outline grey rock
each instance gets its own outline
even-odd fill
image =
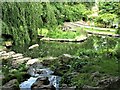
[[[43,68],[43,65],[39,62],[35,62],[35,63],[29,66],[28,69],[27,73],[31,75],[31,76],[35,76],[35,74],[39,74],[39,69]],[[38,70],[38,71],[37,72],[37,70]]]
[[[56,90],[53,86],[49,85],[42,85],[39,87],[36,86],[31,89],[33,90]]]
[[[34,59],[27,60],[29,61],[25,64],[27,65],[31,65],[34,64],[34,63],[39,61],[40,60],[36,58]]]
[[[68,54],[64,54],[58,57],[61,63],[68,63],[72,58],[73,60],[73,56],[72,56]]]
[[[99,80],[99,84],[98,82],[99,86],[104,87],[108,90],[116,89],[115,90],[117,89],[115,88],[120,88],[120,78],[118,77],[111,77],[104,79],[100,81]]]
[[[92,72],[91,78],[100,77],[102,75],[97,71],[93,73]]]
[[[45,66],[47,66],[51,64],[56,60],[59,58],[56,57],[46,57],[48,58],[43,58],[42,60],[42,64]]]
[[[31,86],[32,90],[42,90],[40,89],[49,90],[55,90],[55,88],[49,84],[49,82],[48,77],[41,77],[37,79],[35,83]]]
[[[82,87],[82,90],[104,90],[104,88],[102,87],[96,87],[85,85]]]
[[[60,88],[60,90],[76,90],[76,87],[70,87],[66,85],[68,84],[62,84]]]
[[[2,86],[2,90],[7,90],[5,89],[12,90],[19,90],[19,87],[17,79],[12,79],[14,80],[11,80],[4,85]]]
[[[49,83],[48,77],[41,77],[37,79],[35,83],[33,83],[32,87],[36,86],[40,87],[42,85],[48,85]]]

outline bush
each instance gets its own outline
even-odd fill
[[[114,22],[116,21],[117,15],[108,13],[104,13],[106,14],[102,14],[97,17],[95,21],[96,23],[96,25],[104,27],[112,27]]]

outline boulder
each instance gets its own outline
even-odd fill
[[[39,62],[35,62],[35,63],[29,66],[28,69],[27,73],[31,75],[31,76],[35,76],[35,74],[39,74],[37,70],[43,68],[43,65]]]
[[[119,90],[120,88],[120,78],[118,77],[110,77],[108,78],[108,77],[99,81],[97,86],[96,87],[85,85],[82,87],[82,90]]]
[[[55,60],[59,59],[56,57],[46,57],[48,58],[44,58],[42,59],[42,63],[44,66],[48,66],[55,62]]]
[[[32,88],[31,90],[56,90],[53,86],[49,85],[40,85],[42,86],[38,87],[37,86]]]
[[[64,54],[58,57],[59,61],[63,64],[64,62],[64,64],[68,64],[71,60],[76,59],[82,59],[78,56],[76,56],[68,54]]]
[[[37,79],[35,83],[33,83],[32,87],[36,86],[39,87],[42,85],[48,85],[49,83],[48,77],[41,77]]]
[[[54,71],[54,75],[62,76],[63,75],[67,72],[70,67],[69,66],[64,64],[63,66],[63,64],[58,66],[57,66]]]
[[[55,90],[55,88],[48,83],[50,83],[48,79],[48,77],[41,77],[37,79],[35,83],[33,83],[32,87],[31,85],[32,90],[42,90],[40,89],[47,90]]]
[[[19,85],[17,79],[12,79],[14,80],[11,80],[4,85],[2,86],[2,90],[8,90],[6,89],[11,90],[19,90]]]
[[[68,54],[64,54],[58,57],[61,63],[66,63],[67,64],[72,58],[73,60],[73,56],[72,56]]]
[[[70,87],[66,84],[62,84],[60,88],[60,90],[76,90],[76,87]]]
[[[99,84],[99,86],[103,87],[107,90],[114,90],[112,89],[117,90],[118,90],[119,87],[120,89],[120,78],[118,77],[108,77],[110,78],[106,78],[102,80],[100,80],[98,84]]]
[[[37,59],[32,59],[28,60],[28,63],[27,61],[26,65],[30,65],[34,64],[34,63],[39,61],[39,59],[35,58]]]
[[[101,77],[101,75],[97,70],[96,72],[92,73],[91,78],[94,78],[92,79],[97,78]]]
[[[96,87],[85,85],[82,87],[82,90],[104,90],[104,88],[102,87]]]

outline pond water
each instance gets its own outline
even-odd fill
[[[53,57],[57,57],[63,54],[77,55],[76,54],[78,51],[79,53],[80,48],[82,52],[82,49],[89,49],[93,48],[92,41],[86,40],[88,41],[86,41],[82,43],[76,43],[68,42],[70,43],[66,42],[68,43],[62,42],[53,42],[43,41],[39,42],[39,47],[35,48],[31,50],[28,49],[28,47],[24,47],[18,48],[18,46],[14,46],[12,49],[17,52],[23,53],[25,56],[29,56],[34,58],[43,57],[51,56]]]
[[[17,52],[23,53],[25,56],[29,56],[33,58],[44,57],[50,56],[57,57],[63,54],[78,55],[79,55],[79,52],[89,50],[93,50],[91,51],[96,50],[94,51],[101,49],[101,48],[103,49],[107,47],[110,47],[111,49],[114,48],[117,39],[116,38],[102,37],[98,36],[100,37],[96,36],[93,36],[89,37],[86,41],[81,43],[82,42],[77,43],[67,42],[68,43],[62,42],[55,42],[41,41],[38,43],[39,45],[40,46],[31,50],[27,49],[29,48],[28,46],[22,47],[19,46],[19,49],[18,46],[13,46],[12,49],[13,50]],[[105,44],[103,43],[106,42]]]

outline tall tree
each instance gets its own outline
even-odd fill
[[[41,27],[43,23],[41,18],[42,8],[41,3],[25,3],[21,2],[17,3],[10,2],[6,2],[2,4],[2,23],[3,27],[2,28],[2,33],[7,34],[9,34],[13,36],[13,39],[15,43],[15,45],[20,45],[29,44],[37,39],[37,28]]]

